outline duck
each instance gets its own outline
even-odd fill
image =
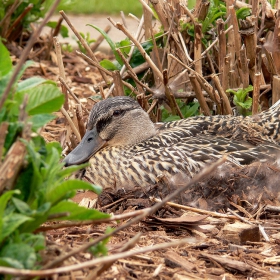
[[[116,189],[129,188],[136,186],[146,187],[157,184],[162,176],[175,182],[174,178],[183,178],[184,182],[190,179],[204,167],[227,154],[226,164],[237,166],[247,165],[255,161],[276,161],[280,150],[279,142],[279,102],[268,110],[255,116],[249,117],[224,115],[210,116],[198,116],[165,123],[153,123],[150,119],[148,113],[144,111],[136,100],[127,96],[117,96],[100,101],[93,106],[88,118],[86,133],[77,147],[63,159],[66,166],[75,165],[90,162],[83,177],[87,180],[104,188],[112,188]]]

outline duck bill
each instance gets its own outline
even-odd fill
[[[93,155],[99,150],[106,144],[106,141],[101,138],[98,133],[95,127],[93,130],[87,131],[79,144],[75,149],[64,158],[63,162],[65,162],[65,166],[67,166],[81,164],[89,160],[92,155]]]

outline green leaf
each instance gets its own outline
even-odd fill
[[[2,219],[3,223],[2,231],[0,233],[0,242],[4,240],[3,239],[13,233],[19,226],[28,221],[30,221],[33,219],[31,218],[21,214],[13,213],[9,215],[7,215]]]
[[[18,122],[11,122],[13,123],[9,123],[8,131],[8,135],[7,133],[4,146],[6,150],[6,151],[11,147],[15,140],[22,128],[22,124]]]
[[[17,93],[18,92],[20,92],[28,90],[37,86],[43,84],[47,82],[52,84],[55,85],[55,83],[50,81],[46,81],[44,78],[38,77],[32,77],[18,83]]]
[[[108,218],[110,217],[110,215],[97,211],[99,210],[84,208],[86,207],[82,207],[71,201],[61,201],[56,205],[52,208],[49,214],[56,214],[68,212],[70,214],[66,217],[62,217],[58,219],[61,220],[83,220],[81,221],[88,220],[94,220]]]
[[[51,114],[39,114],[31,117],[30,120],[32,123],[32,128],[36,131],[57,117]]]
[[[87,25],[87,26],[91,26],[92,27],[102,34],[102,35],[108,43],[111,48],[112,51],[115,56],[116,60],[120,63],[119,64],[123,65],[123,62],[121,58],[118,53],[117,53],[115,44],[108,35],[108,34],[101,29],[94,25],[88,24]]]
[[[81,189],[82,190],[90,190],[98,194],[100,194],[102,190],[100,187],[91,184],[83,181],[77,180],[67,180],[69,181],[65,181],[59,185],[54,186],[50,191],[46,193],[47,202],[48,201],[54,204],[56,203],[65,197],[69,191],[77,190]]]
[[[23,268],[27,269],[31,269],[34,267],[36,260],[36,254],[34,248],[30,247],[28,244],[22,243],[10,243],[3,248],[1,252],[1,257],[5,257],[5,259],[9,259],[17,261],[21,264],[22,264]]]
[[[0,257],[0,266],[11,267],[18,269],[24,269],[24,268],[23,264],[16,260],[11,258],[5,257]]]
[[[108,70],[114,71],[115,70],[119,70],[121,69],[117,67],[114,63],[107,59],[103,59],[100,63],[100,65],[104,68]]]
[[[1,78],[9,73],[12,69],[12,63],[9,52],[0,39],[0,78]]]
[[[200,105],[197,101],[196,103],[193,104],[195,105],[190,106],[186,106],[188,107],[186,113],[184,115],[185,119],[186,118],[190,117],[198,113],[198,108],[199,110]]]
[[[4,215],[4,211],[6,207],[7,203],[11,198],[14,194],[20,194],[20,191],[18,190],[11,190],[13,191],[8,191],[4,193],[4,194],[0,196],[0,220]]]
[[[58,173],[58,176],[63,178],[70,175],[74,172],[82,169],[87,167],[88,165],[89,167],[89,163],[85,163],[83,164],[70,166],[65,168]]]
[[[251,9],[246,7],[245,7],[238,9],[236,12],[237,19],[244,19],[242,20],[247,19],[245,18],[251,15]]]
[[[17,198],[13,197],[12,199],[13,203],[18,211],[22,214],[26,215],[30,215],[32,212],[32,211],[29,206],[28,204],[21,200]]]
[[[116,47],[119,48],[120,48],[121,52],[126,55],[128,55],[130,51],[131,47],[131,43],[129,39],[127,38],[121,41],[116,43]]]
[[[26,109],[27,111],[30,115],[41,114],[51,113],[59,110],[63,104],[64,102],[64,96],[57,87],[50,84],[44,84],[34,88],[33,88],[28,91],[27,91],[29,95],[28,104]]]
[[[61,25],[60,27],[60,31],[59,32],[63,38],[65,38],[69,37],[68,30],[68,29],[65,25]],[[57,23],[58,22],[52,21],[49,22],[45,25],[54,29],[56,28],[57,24]]]

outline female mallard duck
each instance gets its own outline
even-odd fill
[[[135,100],[129,97],[115,97],[98,102],[93,108],[90,114],[87,126],[87,131],[79,145],[64,159],[66,165],[80,164],[89,160],[91,165],[86,169],[85,177],[89,178],[94,183],[103,187],[114,187],[119,188],[127,186],[148,186],[156,183],[158,176],[163,175],[169,178],[176,174],[182,174],[190,178],[207,164],[221,157],[225,154],[228,155],[228,161],[237,164],[247,164],[257,160],[275,159],[275,155],[279,152],[280,147],[270,142],[278,143],[279,120],[277,106],[275,106],[266,112],[260,114],[256,117],[215,116],[209,117],[200,116],[167,123],[155,124],[150,120],[148,115]],[[266,143],[257,146],[245,140],[255,139],[260,139]],[[236,139],[229,139],[225,137],[233,137]]]

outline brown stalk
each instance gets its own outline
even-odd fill
[[[191,68],[187,65],[180,61],[178,58],[171,54],[169,54],[167,55],[176,61],[185,68],[191,73],[192,73],[198,76],[205,85],[207,85],[208,88],[212,88],[212,87],[203,76],[198,73],[197,73]]]
[[[92,51],[90,47],[87,43],[86,41],[79,33],[72,24],[68,17],[67,16],[64,11],[60,11],[60,13],[69,26],[81,43],[82,45],[86,50],[91,59],[95,62],[98,63],[98,61],[96,57]],[[107,78],[103,71],[102,70],[101,72],[99,68],[99,71],[102,77],[107,84],[108,82]]]
[[[136,83],[136,86],[139,92],[142,93],[144,92],[143,87],[142,88],[141,83],[138,78],[136,72],[135,74],[134,70],[129,63],[120,50],[120,49],[117,48],[116,51],[117,51],[119,55],[122,59],[127,69],[131,75],[130,75]],[[124,77],[123,78],[124,80]]]
[[[231,32],[228,33],[227,38],[227,49],[228,49],[227,53],[230,54],[230,69],[233,69],[235,65],[236,54],[235,45],[234,31],[232,29]],[[234,1],[232,0],[228,0],[230,1],[226,1],[227,15],[228,21],[228,25],[233,27],[233,25],[230,14],[229,9],[229,7],[233,5]]]
[[[155,79],[159,79],[162,83],[163,81],[163,76],[162,74],[151,59],[142,46],[135,38],[135,37],[130,34],[129,31],[125,28],[123,24],[117,23],[112,20],[111,19],[112,24],[118,29],[120,30],[133,42],[149,65],[152,69],[153,70],[156,77]]]
[[[165,9],[163,8],[162,1],[160,0],[150,0],[156,12],[163,27],[165,33],[166,32],[169,30],[170,26],[165,13],[164,14]]]
[[[76,127],[71,118],[65,109],[62,106],[61,111],[66,118],[72,130],[77,138],[77,139],[80,143],[81,140],[81,137],[79,132]]]
[[[166,69],[163,72],[164,83],[165,91],[165,95],[172,112],[173,115],[177,114],[176,113],[176,104],[175,106],[176,101],[174,97],[174,95],[172,95],[172,92],[169,86],[168,85],[168,73]]]
[[[104,40],[104,39],[103,35],[99,35],[95,42],[90,46],[90,47],[93,53],[94,52],[95,52],[100,45]],[[104,32],[107,33],[111,30],[111,26],[109,25],[108,25],[104,28]]]
[[[24,143],[21,140],[17,139],[13,144],[6,155],[3,163],[0,167],[0,195],[4,190],[12,190],[14,183],[17,178],[20,171],[23,165],[26,152],[26,148]],[[22,138],[26,140],[30,140],[31,130],[31,124],[26,123],[27,114],[25,110],[27,105],[28,99],[28,95],[25,95],[22,105],[20,105],[19,122],[23,122],[24,126],[22,134]],[[5,142],[5,137],[4,140]]]
[[[112,77],[113,75],[111,71],[110,73],[110,71],[106,69],[99,65],[98,61],[96,61],[89,57],[83,53],[77,50],[76,49],[76,54],[81,57],[86,61],[96,67],[97,67],[100,72],[102,72],[107,73],[105,74]]]
[[[46,24],[47,23],[54,12],[60,0],[56,0],[37,29],[34,31],[26,46],[23,51],[10,79],[8,84],[4,92],[0,101],[0,109],[3,107],[4,103],[7,98],[10,91],[13,85],[15,80],[28,56],[30,51],[33,46],[33,45],[37,40],[41,31]]]
[[[1,36],[4,37],[9,26],[11,16],[21,3],[20,0],[15,0],[13,4],[8,8],[8,10],[1,21],[0,20],[0,25],[2,30],[1,31]]]
[[[211,77],[216,87],[222,101],[223,107],[223,114],[228,114],[232,115],[232,111],[228,97],[222,87],[220,83],[219,79],[216,74],[215,76],[214,73]]]
[[[240,51],[240,62],[242,74],[241,77],[243,84],[243,88],[247,88],[249,85],[249,78],[248,63],[249,59],[248,61],[246,53],[246,49],[244,45],[245,44],[243,44]]]
[[[151,29],[151,35],[153,43],[153,50],[151,54],[152,55],[156,56],[155,57],[156,64],[160,71],[161,72],[163,71],[163,67],[164,67],[161,63],[159,52],[159,48],[157,46],[156,41]],[[161,49],[160,49],[161,51],[163,50]],[[161,53],[162,55],[162,52]]]
[[[209,48],[208,46],[206,50],[205,48],[205,51],[200,55],[203,57],[215,44],[219,41],[217,37],[209,46]],[[231,26],[230,26],[225,30],[225,34],[226,34],[232,30],[233,28],[232,24]]]
[[[211,217],[214,217],[232,219],[234,220],[239,219],[236,216],[225,214],[220,213],[206,210],[192,207],[175,203],[171,202],[168,202],[165,204],[175,208],[184,210],[189,211],[190,211],[201,214],[208,215]],[[157,198],[152,198],[152,200],[156,202],[160,202],[161,200]]]
[[[194,16],[188,8],[182,3],[180,5],[186,13],[190,18],[193,23],[197,22],[196,21]]]
[[[138,0],[142,3],[143,7],[144,24],[145,38],[146,40],[150,38],[151,38],[152,32],[152,21],[153,13],[151,9],[145,1],[146,0]]]
[[[198,23],[196,23],[195,26],[195,32],[194,47],[194,51],[195,71],[201,75],[202,75],[202,59],[201,55],[202,47],[202,24]]]
[[[113,79],[115,87],[114,86],[113,96],[124,96],[124,92],[122,80],[120,73],[120,71],[116,70],[114,70],[112,74],[113,74]]]
[[[224,23],[222,19],[218,19],[217,21],[217,25],[219,45],[219,57],[218,62],[219,67],[220,79],[221,83],[223,81],[224,69],[224,63],[226,55],[226,38],[224,30]]]
[[[8,40],[12,39],[10,37],[13,31],[15,31],[18,26],[20,25],[21,21],[33,7],[33,4],[29,4],[24,10],[18,17],[14,22],[10,28],[8,30],[4,37]]]
[[[82,139],[86,131],[84,119],[83,117],[82,106],[81,104],[77,104],[76,109],[76,114],[78,123],[79,133],[81,137]]]
[[[280,77],[278,75],[274,75],[272,79],[272,104],[275,104],[280,98]]]
[[[71,90],[69,86],[67,84],[65,80],[61,77],[59,77],[59,80],[64,86],[70,94],[78,104],[82,103],[80,101],[76,96]]]
[[[206,18],[210,4],[210,2],[209,1],[199,0],[197,1],[196,2],[194,14],[194,17],[198,19],[199,21],[203,21]]]
[[[1,166],[2,158],[4,145],[7,133],[8,133],[8,129],[9,123],[7,122],[2,122],[0,126],[0,168]]]
[[[4,274],[20,276],[25,276],[34,277],[38,276],[42,277],[54,275],[58,274],[67,273],[70,271],[83,270],[81,269],[89,268],[93,267],[97,265],[103,265],[117,261],[120,259],[129,257],[154,251],[166,249],[172,247],[177,247],[189,244],[191,238],[186,238],[178,240],[172,242],[162,243],[150,246],[139,248],[141,249],[132,250],[115,254],[109,256],[101,257],[88,261],[72,265],[50,269],[36,270],[31,270],[19,269],[4,267],[0,267],[0,273]]]
[[[255,65],[256,53],[255,49],[257,45],[257,37],[255,31],[254,24],[256,23],[252,22],[253,25],[252,26],[248,31],[244,32],[241,31],[242,35],[243,33],[243,38],[246,49],[247,58],[249,59],[249,68],[252,69]]]
[[[56,53],[57,60],[59,71],[59,75],[64,81],[66,80],[65,71],[63,63],[62,55],[61,50],[61,46],[59,42],[58,37],[54,37],[53,39]],[[68,92],[66,86],[65,88],[64,84],[61,84],[61,89],[64,95],[65,95],[65,99],[64,106],[65,110],[69,110]]]
[[[60,17],[57,22],[57,24],[54,30],[54,32],[51,28],[50,37],[51,38],[55,37],[59,35],[59,33],[63,19],[64,18]],[[50,52],[52,47],[52,43],[53,43],[51,39],[47,44],[47,49],[45,57],[45,59],[48,59],[50,55]],[[37,53],[36,55],[38,55]]]
[[[224,90],[225,92],[229,87],[229,75],[230,65],[230,61],[231,55],[226,55],[226,57],[224,57],[223,70],[222,80],[221,83]]]
[[[198,100],[204,115],[209,116],[211,115],[210,110],[206,102],[201,90],[200,84],[197,80],[197,78],[195,74],[189,74],[189,77],[194,90],[196,94],[196,96]]]
[[[238,21],[236,16],[236,12],[235,11],[234,6],[229,6],[229,13],[231,22],[233,27],[234,37],[234,47],[236,54],[236,58],[238,62],[240,58],[241,41],[241,38],[239,32],[239,28]]]
[[[4,188],[9,189],[11,189],[23,164],[25,155],[26,153],[26,148],[24,144],[24,143],[19,140],[16,140],[11,147],[8,152],[3,163],[0,168],[0,196],[4,190]]]
[[[259,101],[260,91],[261,74],[262,73],[258,72],[255,75],[254,83],[253,96],[252,113],[252,115],[258,114]]]

